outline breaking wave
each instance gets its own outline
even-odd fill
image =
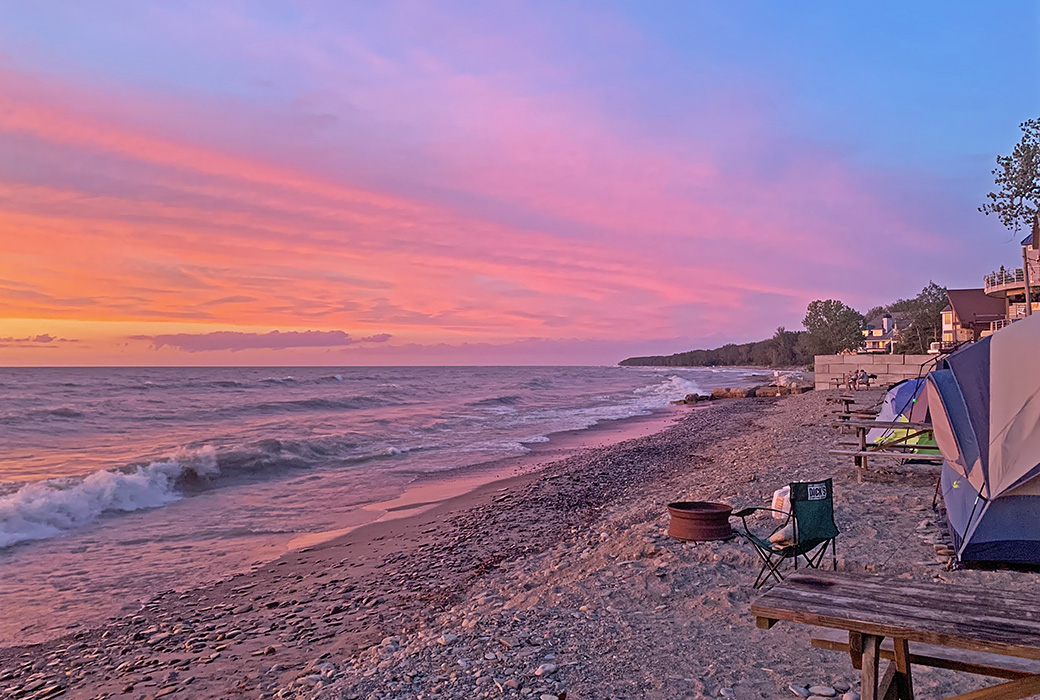
[[[688,394],[695,393],[702,393],[702,388],[696,381],[675,375],[670,375],[666,381],[638,389],[634,393],[648,398],[650,405],[665,405],[668,401],[682,399]]]
[[[0,498],[0,549],[22,542],[49,538],[86,525],[107,513],[129,512],[167,505],[181,497],[180,489],[209,479],[218,473],[215,451],[205,448],[194,454],[137,467],[132,471],[97,471],[80,480],[69,478],[51,479],[27,484],[14,493]]]

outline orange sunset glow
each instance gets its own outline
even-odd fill
[[[136,69],[108,55],[141,40],[113,26],[61,48],[23,35],[0,62],[0,244],[0,362],[7,364],[467,364],[612,363],[627,354],[758,339],[779,325],[796,327],[810,299],[836,295],[863,306],[880,301],[879,283],[909,295],[923,282],[910,276],[915,257],[928,254],[958,275],[984,226],[959,217],[961,181],[940,162],[920,157],[893,169],[884,135],[867,136],[850,111],[844,136],[805,127],[821,117],[798,94],[798,77],[790,74],[769,89],[736,59],[718,69],[731,79],[699,84],[691,72],[701,58],[692,48],[647,47],[647,28],[605,8],[592,14],[587,56],[569,52],[563,36],[518,10],[509,33],[480,14],[400,51],[418,23],[440,19],[435,6],[375,15],[379,32],[331,30],[303,11],[297,24],[279,31],[264,17],[213,9],[199,28],[161,6],[137,11],[167,27]],[[650,81],[622,70],[608,78],[591,57],[608,46],[636,66],[671,66]],[[76,58],[104,37],[110,50],[91,65]],[[195,74],[169,63],[171,53],[214,70]],[[889,264],[878,268],[863,248],[888,252]],[[919,125],[910,120],[897,135],[904,141]]]

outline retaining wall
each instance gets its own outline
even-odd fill
[[[935,355],[865,354],[851,354],[849,355],[823,355],[814,357],[815,386],[818,390],[835,388],[834,379],[843,377],[845,373],[863,368],[869,374],[877,374],[877,379],[871,381],[880,384],[889,384],[923,375],[930,368],[935,359]],[[922,368],[927,363],[928,367]]]

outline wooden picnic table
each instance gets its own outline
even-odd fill
[[[833,423],[834,427],[852,427],[856,433],[856,449],[852,450],[835,449],[827,451],[834,456],[853,456],[858,470],[858,481],[862,482],[862,475],[867,466],[867,457],[876,457],[919,460],[937,463],[942,463],[942,455],[914,452],[921,447],[908,441],[932,432],[932,425],[927,423],[896,421],[863,420],[850,418],[839,423]],[[896,430],[907,431],[906,435],[899,438],[876,443],[867,443],[866,436],[871,429]]]
[[[849,632],[848,651],[854,667],[862,671],[862,700],[881,700],[892,692],[896,697],[913,700],[912,664],[926,663],[937,655],[913,654],[910,645],[929,645],[929,649],[948,648],[954,653],[943,660],[941,667],[988,675],[1001,675],[984,671],[985,663],[975,663],[972,654],[986,660],[1007,657],[1040,661],[1040,597],[1034,593],[997,591],[987,588],[925,583],[875,577],[854,577],[831,572],[793,573],[762,596],[750,606],[758,627],[767,630],[779,621],[795,622]],[[1025,665],[1019,660],[1015,670],[1003,675],[1015,680],[952,697],[948,700],[1017,700],[1040,692],[1040,675],[1033,664],[1031,671],[1020,671]],[[892,639],[891,662],[883,675],[878,674],[883,639]]]

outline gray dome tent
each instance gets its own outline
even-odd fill
[[[932,371],[927,378],[928,401],[936,441],[944,459],[940,484],[959,560],[1004,562],[1040,565],[1040,315],[1034,315],[1011,325],[982,340],[957,351],[944,361],[945,368]]]

